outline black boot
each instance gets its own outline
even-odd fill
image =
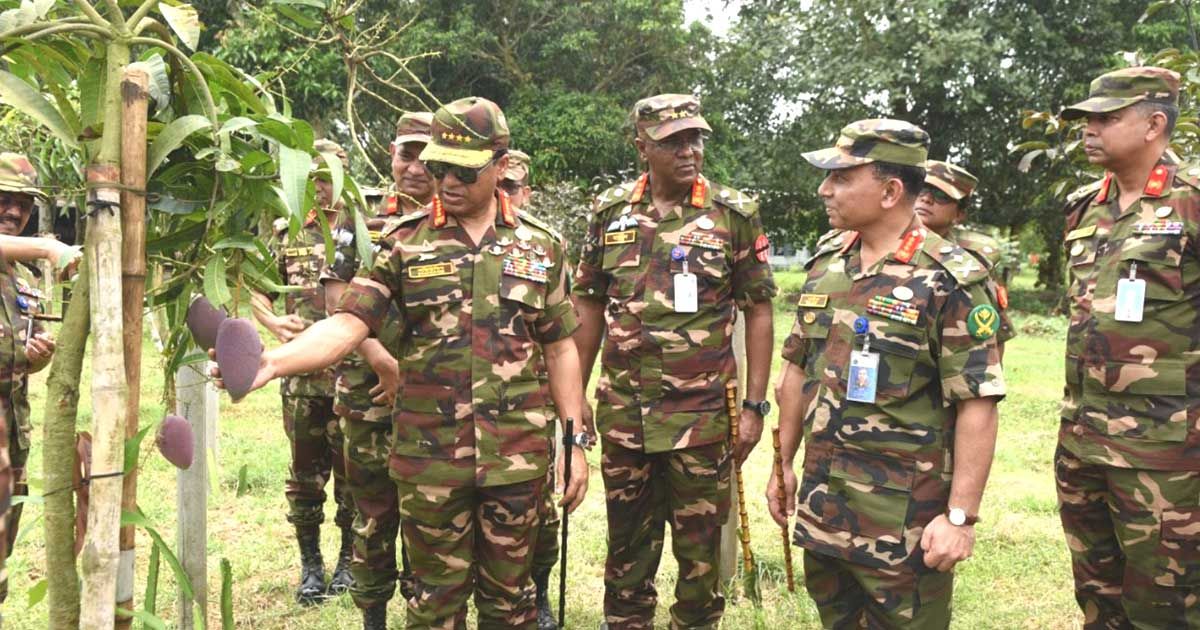
[[[550,569],[534,572],[533,579],[536,589],[537,622],[538,630],[558,630],[558,625],[550,607],[548,589],[550,573]]]
[[[305,525],[296,527],[301,559],[301,573],[300,582],[295,594],[298,603],[302,605],[311,605],[319,603],[324,599],[326,588],[322,555],[320,549],[320,532],[319,525]]]
[[[377,604],[370,607],[363,609],[363,630],[386,630],[386,604]]]
[[[337,595],[348,591],[354,582],[350,569],[353,551],[353,530],[348,526],[341,528],[341,545],[336,566],[328,588],[332,594]]]

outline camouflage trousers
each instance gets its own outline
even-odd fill
[[[537,531],[545,477],[524,482],[490,487],[448,487],[411,484],[397,480],[402,532],[415,579],[415,595],[407,603],[407,629],[465,630],[468,599],[474,593],[480,630],[507,628],[536,629],[535,589],[531,579],[532,547]]]
[[[555,458],[555,445],[551,444],[550,459],[551,464],[548,469],[546,482],[543,486],[541,508],[539,515],[540,524],[536,539],[532,564],[532,574],[536,575],[540,573],[549,572],[558,561],[560,553],[559,541],[560,533],[560,518],[554,495],[554,490],[556,485]]]
[[[11,423],[8,429],[9,459],[11,467],[12,497],[28,496],[28,491],[26,467],[30,451],[28,430]],[[19,530],[19,524],[22,514],[23,504],[10,505],[4,520],[4,532],[6,536],[5,560],[12,555]],[[9,584],[6,571],[0,578],[0,603],[7,600]]]
[[[917,572],[906,566],[873,568],[805,549],[803,562],[805,585],[818,610],[823,626],[828,629],[900,629],[927,630],[949,628],[954,572]]]
[[[344,442],[338,419],[333,413],[333,401],[331,397],[283,396],[283,409],[284,427],[291,447],[291,462],[285,492],[289,505],[288,521],[299,527],[319,525],[324,519],[325,487],[331,475],[334,481],[334,497],[337,504],[336,523],[341,528],[351,527],[354,516],[353,501],[347,489],[343,456]]]
[[[670,609],[672,628],[717,628],[725,606],[719,578],[720,530],[730,510],[730,456],[725,442],[655,454],[625,448],[602,439],[602,473],[605,487],[608,528],[608,552],[605,570],[604,614],[610,630],[652,629],[657,601],[655,580],[664,544],[664,524],[670,522],[674,554],[680,568],[675,590],[676,602]]]
[[[1076,600],[1084,613],[1084,629],[1200,628],[1200,471],[1166,471],[1120,468],[1083,462],[1060,445],[1055,464],[1060,515],[1072,559]]]
[[[345,440],[345,455],[347,484],[355,505],[353,558],[350,567],[355,583],[351,589],[352,598],[358,607],[365,608],[378,604],[385,604],[393,596],[398,576],[396,561],[396,545],[399,527],[399,509],[396,487],[388,473],[388,461],[392,430],[392,423],[354,420],[343,417],[341,422]]]

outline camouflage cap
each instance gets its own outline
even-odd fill
[[[502,178],[519,182],[525,182],[529,176],[530,172],[531,159],[529,155],[522,151],[518,150],[511,150],[509,153],[509,160],[508,167]]]
[[[892,119],[866,119],[851,123],[842,129],[835,146],[802,154],[804,158],[813,165],[824,170],[843,169],[879,161],[900,165],[924,167],[931,138],[922,128],[904,121]]]
[[[406,112],[398,119],[394,144],[399,145],[409,142],[429,143],[431,136],[431,129],[433,118],[433,114],[429,112]]]
[[[1087,99],[1064,109],[1061,114],[1062,119],[1071,120],[1083,117],[1090,113],[1103,113],[1115,111],[1142,101],[1178,105],[1180,74],[1161,67],[1143,66],[1120,69],[1104,74],[1092,81]]]
[[[925,165],[926,173],[925,183],[940,190],[955,200],[961,200],[972,194],[978,185],[978,178],[964,169],[956,165],[941,161],[928,160]]]
[[[39,187],[39,176],[31,161],[24,155],[11,152],[2,152],[0,156],[0,191],[14,192],[28,194],[42,200],[46,200],[47,196]]]
[[[658,141],[680,131],[693,128],[711,131],[710,127],[701,114],[700,102],[695,96],[683,94],[663,94],[638,100],[634,106],[632,115],[638,136]]]
[[[320,154],[334,154],[339,158],[345,168],[349,168],[349,162],[347,153],[339,144],[331,140],[325,139],[319,139],[314,142],[314,149]],[[319,155],[314,157],[313,162],[314,167],[318,168],[324,165],[323,159]]]
[[[420,159],[425,162],[437,161],[473,168],[480,168],[492,160],[495,151],[509,148],[509,131],[505,117],[498,105],[486,99],[478,97],[467,97],[442,106],[434,115],[431,127],[431,139],[420,155]]]

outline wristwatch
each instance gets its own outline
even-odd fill
[[[582,432],[574,435],[571,441],[574,446],[578,446],[585,450],[590,450],[596,442],[596,438],[589,432]]]
[[[771,409],[771,405],[770,402],[765,400],[761,401],[752,401],[748,399],[744,399],[742,403],[743,408],[752,410],[758,413],[763,418],[768,415]]]
[[[947,516],[950,523],[955,526],[974,525],[980,520],[978,516],[968,516],[964,510],[960,508],[950,508],[947,512]]]

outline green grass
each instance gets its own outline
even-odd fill
[[[981,513],[975,557],[960,567],[956,581],[953,628],[1076,628],[1081,619],[1073,599],[1068,556],[1056,513],[1052,461],[1063,370],[1063,319],[1018,314],[1015,325],[1026,332],[1009,344],[1005,363],[1009,394],[1001,408],[1002,417],[996,457]],[[282,427],[277,386],[270,386],[235,406],[222,397],[218,467],[212,474],[208,527],[210,622],[219,624],[219,561],[223,556],[233,563],[234,609],[239,629],[360,628],[360,616],[347,595],[313,609],[294,605],[291,594],[299,566],[283,493],[289,453]],[[762,608],[733,596],[727,603],[724,628],[820,628],[816,613],[801,584],[799,549],[794,550],[799,592],[785,592],[780,531],[767,514],[763,494],[772,461],[769,432],[744,467],[753,549],[764,571]],[[571,518],[568,615],[572,628],[595,628],[600,621],[605,547],[604,502],[596,452],[591,454],[590,492],[586,502]],[[34,628],[46,625],[46,603],[28,608],[27,591],[45,575],[44,550],[39,504],[26,506],[23,533],[10,564],[11,594],[2,611],[10,628]],[[139,479],[140,506],[168,541],[174,541],[175,472],[150,446]],[[154,422],[162,417],[160,371],[152,346],[146,345],[142,422]],[[659,573],[660,604],[657,625],[666,626],[678,569],[667,551]],[[773,375],[779,372],[778,350],[792,323],[794,298],[780,298],[776,311],[776,348]],[[174,582],[164,564],[158,614],[169,620],[175,619]],[[142,601],[150,538],[139,531],[136,600]],[[328,567],[333,561],[337,543],[329,501],[323,546]],[[803,274],[781,273],[776,276],[785,294],[794,295],[802,284]],[[41,477],[40,421],[35,429],[31,476]],[[44,407],[44,374],[35,378],[33,407],[38,416]],[[404,610],[395,599],[389,606],[389,626],[402,627]],[[239,498],[236,493],[238,470],[246,465],[250,491]],[[86,388],[80,427],[89,424]]]

